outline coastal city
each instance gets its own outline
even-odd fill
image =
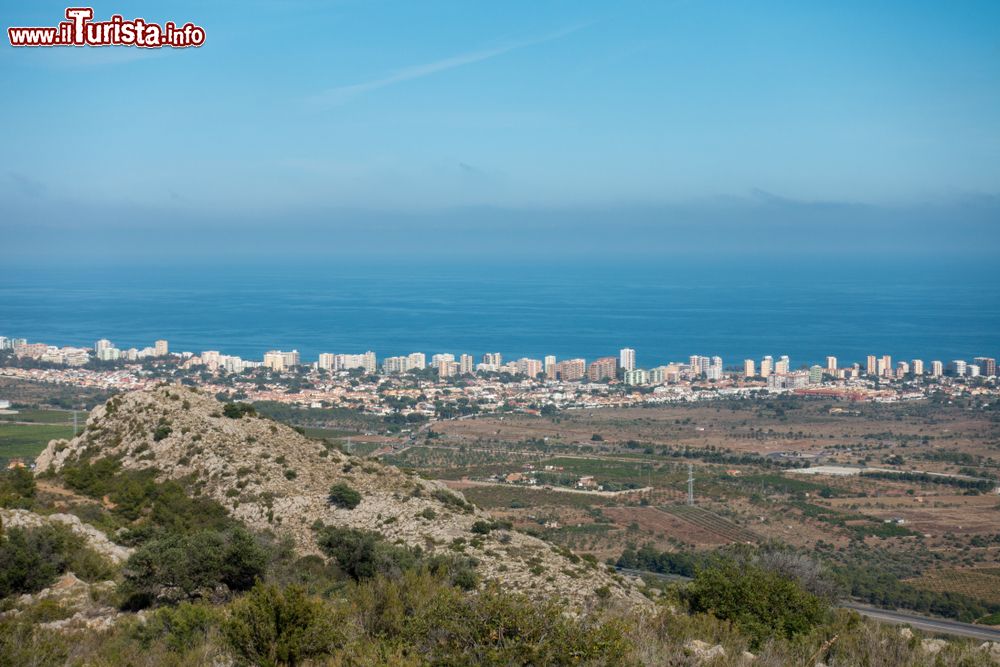
[[[121,349],[105,338],[88,347],[61,346],[0,335],[0,377],[97,389],[112,392],[144,388],[166,381],[195,385],[230,399],[274,402],[317,408],[345,408],[376,415],[397,415],[409,422],[506,411],[534,412],[603,407],[621,407],[793,394],[851,401],[892,402],[920,399],[932,395],[995,395],[999,393],[995,357],[948,360],[893,360],[892,356],[875,354],[844,364],[834,356],[826,356],[824,364],[797,365],[786,355],[747,359],[736,365],[726,365],[721,357],[696,355],[650,368],[637,367],[635,349],[623,348],[617,354],[594,359],[521,358],[507,361],[500,352],[486,352],[477,359],[471,354],[440,353],[429,356],[423,352],[378,358],[373,350],[353,354],[321,353],[314,362],[304,361],[298,351],[267,350],[259,360],[244,359],[215,350],[173,352],[167,340],[156,340],[150,347]]]

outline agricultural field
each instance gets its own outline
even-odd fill
[[[50,440],[60,438],[71,438],[73,434],[73,425],[27,424],[18,424],[0,423],[0,461],[12,458],[32,458],[36,456],[43,450]]]
[[[761,541],[761,537],[755,533],[746,529],[703,508],[695,506],[679,505],[669,505],[659,509],[718,536],[727,542],[754,543]]]
[[[906,581],[919,589],[942,593],[957,593],[995,604],[1000,604],[1000,567],[991,567],[987,568],[962,568],[933,570],[925,573],[920,577]]]
[[[69,424],[73,424],[73,411],[64,410],[28,409],[26,410],[19,410],[8,413],[0,413],[0,423],[7,422],[20,423]],[[83,411],[77,413],[78,422],[82,426],[85,422],[89,413]]]

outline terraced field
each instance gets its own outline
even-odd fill
[[[761,541],[761,537],[755,533],[740,526],[708,510],[696,506],[680,505],[667,505],[659,509],[692,524],[733,542],[752,543]]]

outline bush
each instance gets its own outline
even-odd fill
[[[211,629],[220,622],[219,612],[214,607],[204,604],[193,604],[185,602],[177,606],[160,608],[148,615],[145,622],[136,626],[133,632],[134,636],[143,647],[149,647],[154,641],[163,641],[170,650],[177,652],[181,652],[204,641]]]
[[[398,546],[387,543],[380,534],[371,531],[334,527],[326,527],[320,533],[317,540],[320,549],[328,556],[334,559],[342,571],[354,580],[370,579],[378,575],[397,577],[405,570],[415,567],[418,562],[418,553],[408,547]]]
[[[228,618],[223,627],[224,634],[239,663],[269,667],[300,664],[304,661],[330,653],[341,642],[336,629],[336,620],[321,600],[309,597],[301,587],[291,586],[282,590],[275,586],[258,584],[247,595],[231,604]]]
[[[377,579],[360,585],[353,596],[356,616],[363,634],[358,640],[365,645],[377,643],[401,646],[416,664],[467,665],[613,665],[634,664],[629,656],[632,646],[625,633],[626,624],[617,620],[599,624],[568,616],[557,602],[533,601],[524,595],[512,594],[492,583],[477,595],[465,595],[429,572],[409,572],[400,580]]]
[[[170,435],[172,431],[171,427],[165,424],[159,424],[154,431],[153,436],[154,441],[158,442],[164,439]]]
[[[247,590],[264,575],[267,563],[267,555],[244,528],[236,528],[226,533],[208,530],[186,535],[175,534],[148,542],[130,557],[123,568],[123,580],[120,589],[126,599],[125,606],[129,608],[144,608],[160,599],[175,601],[187,598],[208,597],[233,591]]]
[[[328,499],[330,504],[339,507],[346,509],[353,509],[359,505],[361,501],[361,494],[345,483],[339,483],[331,486]]]
[[[493,526],[489,521],[478,520],[472,524],[471,531],[472,533],[485,535],[490,533],[493,529]]]
[[[83,579],[94,581],[111,577],[113,570],[101,556],[86,546],[82,538],[63,525],[48,524],[33,528],[10,528],[0,538],[0,598],[15,594],[34,593],[50,585],[59,575],[71,570]]]
[[[255,416],[257,413],[253,406],[245,403],[234,402],[232,403],[226,403],[223,407],[223,411],[222,413],[225,417],[233,419],[241,419],[244,415]]]
[[[65,466],[60,474],[69,488],[98,500],[106,495],[115,505],[111,515],[134,523],[117,539],[126,544],[135,545],[166,533],[189,533],[207,529],[224,530],[234,527],[236,523],[219,503],[206,497],[191,498],[178,481],[156,482],[157,470],[121,470],[119,461],[109,458],[104,458],[91,463],[84,462]]]
[[[465,501],[459,496],[451,492],[444,489],[435,489],[431,494],[433,498],[445,505],[456,508],[468,513],[473,511],[473,506]]]
[[[26,468],[14,468],[0,472],[0,507],[28,509],[32,507],[36,491],[36,486],[34,476],[31,471]]]
[[[751,638],[751,643],[755,648],[773,636],[789,639],[806,633],[824,620],[827,608],[823,600],[805,590],[795,581],[775,572],[765,570],[759,566],[746,564],[738,565],[733,560],[720,560],[714,564],[698,571],[686,594],[691,611],[709,613],[720,619],[731,621]]]

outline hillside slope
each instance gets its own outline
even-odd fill
[[[497,579],[507,588],[562,601],[583,609],[603,598],[630,605],[646,605],[650,602],[629,583],[608,573],[603,566],[577,558],[539,539],[513,531],[496,529],[484,535],[472,532],[475,522],[490,522],[492,518],[440,484],[413,476],[376,461],[350,456],[305,437],[286,425],[253,415],[236,415],[213,397],[189,387],[165,386],[117,396],[93,410],[82,433],[71,441],[53,440],[37,460],[38,473],[78,460],[117,457],[125,469],[157,469],[159,478],[184,480],[194,493],[204,494],[224,504],[233,516],[254,529],[290,534],[301,554],[319,553],[312,526],[322,524],[379,531],[385,538],[434,553],[453,554],[460,552],[478,561],[477,571],[483,581]],[[330,486],[343,483],[361,494],[360,503],[352,509],[332,506],[329,501]]]

